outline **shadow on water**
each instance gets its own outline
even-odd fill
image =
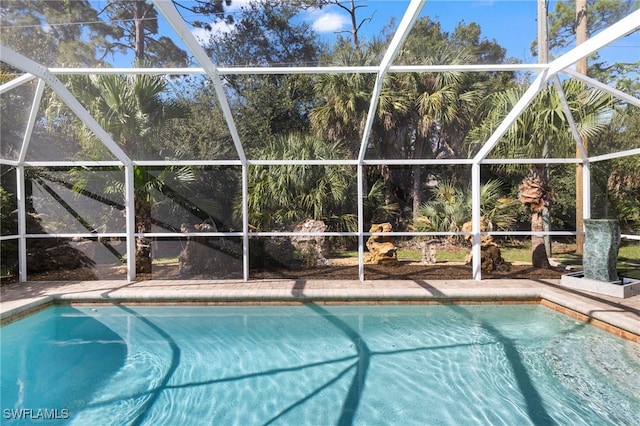
[[[552,425],[557,424],[545,409],[542,398],[533,383],[514,340],[505,336],[496,328],[486,321],[480,321],[481,326],[486,330],[503,346],[505,355],[510,365],[526,405],[527,414],[533,423],[537,425]],[[357,349],[358,362],[356,364],[356,373],[343,404],[339,422],[340,426],[352,424],[360,401],[372,355],[376,355],[368,347],[359,334],[347,324],[318,305],[310,303],[307,307],[325,318],[344,333],[354,344]],[[446,307],[470,320],[475,318],[469,311],[460,305],[453,304]],[[419,285],[435,294],[443,294],[423,280],[415,280]],[[296,282],[296,291],[301,292],[304,287],[301,283]],[[430,348],[431,351],[439,348]]]
[[[366,378],[369,367],[372,354],[370,349],[358,333],[342,320],[316,304],[308,304],[307,307],[325,318],[346,335],[353,343],[357,351],[357,355],[358,359],[355,365],[356,370],[343,404],[338,422],[339,425],[348,425],[352,424],[360,402],[362,393],[365,387]]]
[[[150,396],[141,408],[136,418],[131,421],[130,425],[140,425],[144,420],[160,394],[167,389],[202,386],[231,381],[244,380],[260,376],[274,375],[290,371],[297,371],[322,365],[330,364],[352,360],[356,361],[348,366],[331,379],[322,385],[315,388],[313,392],[286,408],[263,424],[267,425],[273,423],[296,407],[301,405],[314,397],[322,391],[332,386],[355,368],[355,375],[343,404],[338,424],[343,425],[352,424],[360,400],[360,396],[363,390],[370,359],[372,353],[357,333],[345,323],[335,316],[319,306],[310,303],[308,307],[325,318],[347,335],[357,349],[357,355],[335,359],[288,368],[270,370],[253,374],[175,385],[167,385],[178,367],[180,362],[180,349],[171,336],[147,318],[138,315],[135,311],[123,306],[118,307],[130,314],[135,316],[151,328],[169,344],[172,354],[172,358],[169,367],[159,384],[152,389],[135,394],[121,395],[115,400],[104,400],[92,406],[105,405],[117,401],[145,396]]]
[[[71,307],[55,307],[41,312],[23,320],[3,327],[2,332],[2,400],[3,408],[27,408],[36,407],[67,408],[73,416],[73,411],[79,409],[102,384],[112,378],[115,373],[121,369],[125,362],[127,354],[126,344],[119,335],[99,321]]]
[[[118,307],[129,314],[134,316],[152,329],[167,342],[171,351],[171,360],[168,368],[158,386],[148,393],[149,397],[144,403],[140,410],[138,415],[131,421],[130,425],[134,426],[139,425],[143,422],[150,409],[155,403],[158,397],[167,386],[168,383],[179,365],[181,356],[181,352],[179,347],[171,336],[160,327],[147,318],[138,314],[125,306],[119,305]]]
[[[515,341],[503,335],[499,330],[489,323],[485,321],[479,321],[481,327],[490,333],[503,347],[505,356],[511,367],[515,379],[525,402],[527,415],[533,424],[538,425],[553,425],[557,424],[547,412],[544,406],[542,398],[540,394],[535,387],[524,363]],[[475,318],[468,310],[459,305],[447,305],[448,308],[470,320]]]
[[[166,341],[171,349],[171,363],[159,384],[152,389],[130,395],[120,395],[118,400],[148,396],[146,401],[130,424],[137,425],[142,424],[161,393],[167,389],[205,386],[218,383],[245,380],[260,376],[270,376],[293,371],[298,371],[322,365],[353,361],[322,384],[318,384],[311,392],[275,414],[263,424],[271,424],[283,418],[286,414],[303,405],[324,390],[336,384],[347,376],[352,376],[351,382],[343,400],[337,424],[342,425],[354,424],[366,385],[367,377],[372,357],[390,355],[400,352],[411,352],[441,350],[455,346],[475,346],[479,343],[412,348],[395,351],[376,352],[370,349],[360,334],[338,316],[316,304],[310,303],[304,306],[316,313],[345,335],[353,344],[357,354],[320,362],[258,372],[251,374],[169,385],[170,380],[180,363],[180,348],[169,334],[156,324],[126,307],[120,306],[121,309],[141,320]],[[525,403],[527,414],[533,424],[540,425],[552,425],[557,424],[546,411],[542,398],[533,383],[514,340],[502,334],[496,327],[485,321],[480,321],[481,326],[493,336],[496,342],[501,344]],[[470,320],[478,321],[470,311],[459,305],[447,305],[447,308]],[[102,401],[96,405],[109,404],[113,401]],[[298,286],[297,291],[302,291],[304,286]],[[492,341],[485,344],[494,344]]]

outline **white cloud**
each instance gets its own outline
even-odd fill
[[[316,12],[312,14],[313,23],[312,24],[312,28],[316,31],[321,33],[341,31],[348,23],[348,18],[344,15],[339,13],[329,12]]]
[[[227,24],[226,22],[218,21],[210,24],[211,26],[211,31],[201,28],[195,28],[190,31],[201,45],[207,45],[210,41],[211,35],[217,35],[230,32],[234,29],[234,24]]]
[[[215,35],[227,33],[233,30],[235,24],[228,24],[223,21],[220,20],[210,23],[211,31],[200,28],[195,28],[190,31],[201,45],[208,44],[212,35]],[[233,0],[230,6],[224,6],[224,15],[232,15],[235,17],[239,17],[242,9],[249,4],[251,0]]]

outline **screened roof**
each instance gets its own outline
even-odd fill
[[[502,7],[512,6],[507,22],[491,23],[488,30],[483,29],[483,37],[495,25],[507,27],[498,43],[506,43],[509,54],[515,52],[520,63],[480,64],[423,63],[417,58],[395,63],[408,35],[413,31],[416,20],[421,17],[447,13],[441,21],[452,22],[468,19],[467,9],[483,6],[472,2],[460,2],[461,7],[443,6],[441,2],[415,1],[393,3],[398,17],[398,23],[379,63],[344,66],[321,64],[226,64],[222,65],[215,63],[202,46],[202,30],[194,26],[189,14],[167,1],[154,1],[153,5],[158,15],[158,25],[163,36],[171,39],[188,53],[189,67],[134,68],[125,64],[133,62],[126,55],[114,56],[109,68],[66,68],[53,60],[59,56],[51,55],[51,63],[37,63],[30,58],[33,46],[11,45],[12,37],[3,37],[8,44],[3,44],[1,54],[2,61],[24,72],[1,86],[2,93],[12,90],[21,91],[26,98],[32,97],[32,122],[38,115],[37,108],[44,84],[52,89],[66,107],[81,118],[86,125],[105,145],[104,160],[116,160],[123,163],[132,161],[157,160],[161,158],[141,158],[124,151],[112,139],[90,116],[83,105],[75,99],[57,77],[66,74],[127,73],[155,73],[181,75],[205,75],[213,84],[236,151],[235,160],[246,161],[246,155],[224,89],[222,76],[236,74],[278,74],[367,73],[376,75],[375,83],[371,90],[370,110],[363,132],[356,160],[365,161],[366,147],[374,121],[377,104],[385,74],[419,71],[447,71],[456,70],[473,72],[525,70],[535,77],[527,90],[501,125],[493,133],[473,158],[474,163],[490,157],[493,149],[512,122],[547,84],[554,84],[558,87],[560,81],[569,77],[578,79],[608,92],[630,104],[640,105],[638,98],[575,71],[575,64],[582,58],[595,54],[602,56],[613,55],[637,60],[639,45],[640,10],[633,12],[613,25],[595,34],[585,44],[560,52],[547,64],[534,63],[523,42],[527,37],[504,37],[505,33],[520,31],[509,22],[535,21],[535,2],[496,2]],[[66,160],[78,153],[78,149],[61,147],[47,148],[36,140],[31,140],[31,122],[20,123],[24,128],[22,141],[5,141],[5,146],[10,143],[16,147],[10,152],[3,150],[2,160],[12,164],[20,164],[26,161]],[[45,18],[45,22],[54,27],[77,27],[59,16]],[[18,22],[15,26],[3,24],[3,32],[7,33],[33,30],[32,27]],[[105,21],[83,23],[80,34],[89,34],[98,26],[105,26]],[[529,42],[537,35],[529,33]],[[368,5],[375,9],[376,1]],[[5,7],[11,7],[11,2],[6,2]],[[598,154],[615,154],[612,152],[602,152]]]
[[[356,166],[371,165],[451,164],[472,167],[471,178],[474,188],[474,233],[479,243],[480,221],[478,190],[480,165],[513,163],[536,164],[594,162],[640,154],[640,140],[621,152],[605,144],[586,151],[562,85],[567,79],[575,79],[609,94],[629,105],[640,107],[640,100],[631,89],[619,88],[576,71],[576,63],[592,55],[638,64],[640,48],[640,10],[633,11],[608,27],[598,28],[581,45],[556,48],[547,63],[540,63],[530,52],[530,43],[537,38],[536,2],[435,2],[423,0],[357,3],[360,22],[369,31],[361,33],[362,42],[379,41],[381,51],[378,57],[351,57],[347,65],[337,64],[327,54],[311,62],[296,58],[283,61],[256,56],[255,63],[230,59],[225,63],[218,63],[206,41],[207,31],[197,24],[197,17],[179,4],[192,6],[196,3],[156,0],[147,4],[147,13],[157,14],[158,41],[170,40],[181,52],[153,51],[157,59],[170,54],[177,59],[162,66],[133,65],[133,57],[124,51],[104,56],[97,67],[68,67],[56,61],[64,55],[49,54],[50,46],[25,42],[24,34],[31,32],[67,31],[85,39],[109,33],[109,22],[94,16],[70,16],[63,14],[42,17],[40,22],[9,20],[12,6],[23,2],[4,1],[0,61],[18,71],[18,75],[3,75],[0,96],[18,94],[22,102],[2,107],[27,110],[19,122],[2,122],[1,164],[12,166],[181,165],[191,164],[242,166],[261,164],[340,164]],[[246,140],[238,131],[238,116],[228,89],[228,77],[238,75],[281,75],[285,74],[332,75],[368,75],[374,77],[363,89],[368,111],[363,117],[359,135],[351,141],[349,157],[343,159],[301,158],[268,158],[257,156],[246,146]],[[372,138],[373,128],[385,125],[384,118],[376,114],[383,98],[386,102],[385,80],[388,76],[406,73],[453,73],[515,73],[527,84],[504,117],[471,152],[425,156],[416,155],[412,158],[393,150],[383,153],[368,148],[377,142]],[[174,140],[157,140],[153,150],[116,142],[112,134],[99,125],[99,118],[90,115],[86,99],[79,100],[63,82],[65,75],[99,75],[147,74],[173,76],[169,80],[176,91],[187,90],[180,85],[186,78],[199,79],[212,88],[218,113],[226,124],[227,133],[219,136],[228,149],[203,152],[196,156],[177,158],[169,154]],[[568,156],[552,147],[546,158],[529,158],[523,153],[502,154],[503,136],[543,90],[550,86],[556,90],[561,101],[558,107],[570,117],[565,125],[576,142],[577,156]],[[495,41],[506,49],[507,59],[493,64],[490,55],[467,62],[451,56],[412,56],[407,40],[412,33],[421,34],[425,27],[415,25],[428,17],[439,22],[443,30],[452,32],[459,21],[470,22],[482,15],[480,41]],[[54,105],[64,114],[78,116],[88,131],[102,143],[88,155],[77,141],[34,132],[35,124],[47,118],[41,102],[45,93],[50,94],[49,106]],[[295,17],[320,34],[322,41],[330,45],[340,39],[345,42],[349,25],[322,27],[328,23],[343,22],[344,11],[330,1],[323,9],[305,9]],[[214,29],[232,25],[233,7],[251,7],[247,2],[234,0],[225,12],[210,24]],[[479,247],[474,245],[474,278],[479,278]],[[133,252],[133,219],[131,215],[128,220],[129,251]],[[392,12],[376,13],[383,4],[393,4]],[[242,234],[245,239],[249,231],[246,210]],[[360,221],[360,257],[362,252],[364,230]],[[88,2],[98,10],[108,2]],[[129,264],[129,279],[135,278],[135,267]],[[477,7],[496,8],[477,15]],[[637,81],[638,75],[633,73],[626,78]],[[237,90],[251,92],[249,86]],[[359,204],[358,217],[363,215]],[[390,21],[391,13],[398,19]],[[262,34],[267,40],[272,34]]]

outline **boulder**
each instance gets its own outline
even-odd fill
[[[393,244],[391,235],[371,235],[366,243],[367,248],[370,252],[365,254],[364,261],[368,263],[388,265],[394,266],[398,264],[397,253],[397,247]],[[392,225],[389,223],[382,223],[380,224],[373,224],[368,232],[392,232]]]
[[[492,235],[481,235],[481,268],[483,272],[489,272],[500,271],[505,272],[511,270],[511,264],[505,261],[501,256],[501,252],[499,246],[494,241]],[[492,230],[492,224],[483,217],[481,217],[480,228],[481,231]],[[470,221],[462,225],[462,231],[467,232],[471,232],[472,228],[472,222]],[[472,251],[470,250],[465,260],[465,264],[470,264],[472,260]],[[472,236],[468,235],[464,238],[470,243],[472,243]]]
[[[211,246],[212,240],[217,237],[197,236],[189,236],[185,246],[179,256],[179,273],[183,275],[194,275],[206,272],[212,272],[214,265]],[[183,223],[181,226],[181,232],[217,232],[217,228],[212,221],[207,221],[194,225]]]
[[[432,239],[427,241],[421,241],[420,246],[422,255],[421,260],[423,264],[437,264],[436,254],[437,256],[437,245],[441,242],[436,239]]]
[[[291,242],[298,251],[310,257],[312,263],[319,265],[330,265],[331,263],[326,257],[328,250],[328,245],[325,237],[321,235],[303,235],[301,236],[295,236],[291,237]],[[323,221],[319,220],[308,219],[294,226],[293,232],[308,233],[321,233],[326,231],[327,226]]]
[[[27,270],[29,274],[46,272],[58,270],[71,270],[85,268],[93,268],[95,265],[95,261],[87,256],[84,252],[72,246],[68,239],[60,238],[35,238],[27,240],[26,254]],[[27,233],[32,234],[48,234],[42,225],[40,217],[35,214],[30,213],[25,215]],[[18,218],[17,211],[13,211],[6,221],[16,223],[15,228],[16,230]],[[18,265],[13,265],[11,269],[13,275],[17,275],[18,269]]]

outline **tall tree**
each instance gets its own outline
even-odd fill
[[[576,0],[564,0],[556,2],[554,8],[549,14],[549,47],[551,55],[561,53],[573,47],[576,43],[577,18],[576,13]],[[640,0],[586,0],[586,7],[587,37],[588,38],[628,15],[634,11],[640,9]],[[625,78],[629,72],[637,71],[640,66],[640,62],[613,62],[608,58],[602,58],[597,53],[589,57],[588,74],[596,79],[607,82],[614,82]],[[532,42],[532,52],[536,55],[536,42]]]
[[[412,129],[406,134],[415,134],[414,138],[404,138],[404,144],[411,144],[402,150],[415,158],[443,158],[460,156],[463,139],[480,117],[478,107],[492,86],[507,84],[512,77],[511,73],[500,74],[496,73],[488,74],[467,73],[451,71],[436,73],[416,73],[401,75],[396,78],[406,81],[402,85],[411,93],[413,106],[410,110],[411,119],[406,121]],[[401,64],[452,64],[499,63],[505,59],[505,49],[499,46],[496,42],[481,38],[481,28],[475,23],[459,23],[452,33],[444,32],[437,21],[432,21],[428,17],[419,20],[407,40],[397,62]],[[412,174],[413,219],[417,219],[418,209],[422,201],[423,183],[421,166],[414,166]]]
[[[349,30],[343,31],[339,31],[339,33],[348,33],[351,37],[353,45],[356,49],[360,47],[360,31],[364,24],[371,22],[373,15],[363,19],[358,19],[357,15],[359,9],[367,7],[366,3],[355,0],[318,0],[318,5],[321,7],[329,5],[335,6],[346,12],[349,16],[351,26]]]
[[[229,32],[221,33],[213,33],[207,48],[215,63],[223,65],[244,66],[302,66],[315,65],[318,59],[319,47],[317,36],[305,23],[296,24],[294,19],[299,10],[287,2],[253,2],[245,6]],[[307,75],[228,75],[224,77],[232,109],[237,115],[238,130],[248,151],[258,147],[275,135],[307,131],[309,127],[308,113],[313,103],[313,89],[311,77]]]
[[[368,146],[372,157],[402,159],[452,157],[461,156],[462,142],[466,134],[481,117],[477,107],[491,87],[507,83],[512,77],[512,73],[466,73],[456,72],[428,73],[391,73],[385,77]],[[312,122],[315,129],[332,140],[342,140],[349,144],[354,153],[358,150],[367,113],[375,76],[352,74],[326,74],[318,77],[316,81],[319,102],[312,112]],[[445,32],[437,21],[423,18],[418,21],[409,35],[395,63],[400,64],[472,63],[497,62],[504,60],[505,50],[495,42],[481,38],[479,25],[460,23],[452,33]],[[410,172],[381,166],[378,171],[386,186],[386,203],[399,202],[403,206],[410,205],[414,218],[422,201],[423,183],[421,166],[412,167]],[[367,65],[379,63],[386,42],[374,41],[355,49],[347,45],[335,50],[332,62],[339,65]]]
[[[189,112],[184,106],[164,96],[167,83],[162,77],[148,75],[102,75],[98,76],[80,76],[69,79],[68,88],[85,106],[95,119],[132,158],[151,158],[159,152],[157,144],[164,139],[167,123],[171,120],[186,118]],[[170,178],[169,169],[152,174],[147,167],[135,166],[134,171],[134,202],[136,233],[151,233],[152,220],[153,190],[162,190]],[[140,273],[150,273],[152,260],[151,243],[147,237],[136,237],[136,270]],[[87,145],[99,143],[77,123],[78,132],[85,136]],[[177,182],[191,180],[191,174],[186,168],[177,174]],[[55,105],[51,105],[51,112],[55,114]],[[170,145],[165,142],[160,146]]]
[[[135,0],[126,2],[118,1],[110,1],[97,15],[104,16],[105,20],[116,30],[115,36],[104,40],[103,56],[116,53],[123,54],[134,52],[134,62],[144,62],[152,66],[172,66],[179,67],[188,65],[186,52],[181,49],[168,37],[161,34],[157,11],[153,5],[144,0]]]
[[[7,0],[0,2],[0,37],[2,44],[46,66],[92,66],[99,65],[101,61],[97,57],[99,49],[105,39],[116,35],[116,30],[100,20],[90,1],[82,0],[70,2],[65,0],[42,1],[34,0]]]
[[[541,158],[547,136],[554,150],[552,154],[563,157],[573,156],[575,151],[575,141],[568,125],[568,120],[557,92],[551,85],[542,91],[512,125],[494,149],[495,154],[504,158]],[[561,84],[581,137],[594,137],[605,130],[610,120],[613,106],[612,98],[603,92],[588,88],[582,83],[575,80],[567,80]],[[532,165],[519,188],[519,198],[531,215],[531,232],[544,232],[542,213],[545,207],[550,209],[554,198],[553,189],[544,170],[544,165]],[[516,88],[493,94],[488,99],[492,109],[482,124],[471,132],[468,139],[476,149],[484,143],[498,125],[514,107],[524,92],[524,88]],[[540,268],[548,268],[549,264],[543,238],[533,234],[532,239],[532,266]],[[521,167],[504,165],[500,167],[503,171],[512,173],[523,172]]]
[[[556,2],[554,9],[549,15],[549,48],[552,53],[562,52],[585,41],[594,34],[604,29],[640,7],[640,1],[636,0],[571,0]],[[587,58],[577,62],[577,71],[607,83],[621,86],[628,86],[629,75],[636,75],[640,69],[640,61],[630,62],[612,62],[596,53]],[[576,230],[581,230],[583,226],[583,199],[582,164],[576,164]],[[577,253],[581,254],[584,241],[583,235],[578,235],[576,239],[577,247]],[[586,138],[583,145],[587,148]]]
[[[2,22],[0,33],[4,44],[47,66],[89,66],[102,65],[115,55],[123,55],[133,52],[134,61],[143,61],[154,66],[186,66],[188,60],[186,52],[176,46],[170,38],[161,34],[157,12],[151,3],[144,0],[124,1],[108,1],[100,11],[94,8],[95,3],[88,0],[69,1],[65,0],[8,0],[0,3]],[[206,8],[200,8],[201,13],[214,13]]]
[[[317,104],[310,113],[312,125],[318,135],[332,141],[343,143],[349,148],[351,158],[356,158],[359,150],[375,80],[375,76],[363,73],[355,73],[351,74],[342,73],[338,74],[324,74],[317,77],[315,81],[315,88]],[[382,53],[379,45],[373,44],[360,49],[355,49],[348,45],[342,45],[334,51],[331,60],[333,65],[342,66],[372,66],[379,63]],[[382,104],[386,104],[386,95],[392,95],[385,86],[381,94]]]

